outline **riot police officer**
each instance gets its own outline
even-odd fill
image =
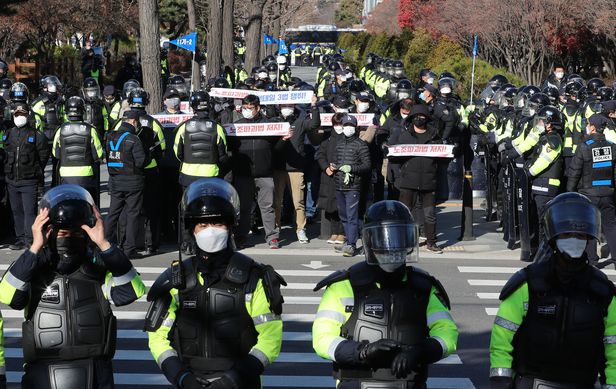
[[[105,130],[108,126],[108,115],[106,115],[105,108],[101,96],[100,87],[96,79],[92,77],[89,77],[84,80],[82,88],[82,93],[85,104],[84,106],[83,121],[95,127],[100,140],[102,142]]]
[[[337,271],[318,283],[315,292],[326,286],[313,326],[313,346],[318,356],[334,361],[334,375],[339,381],[338,388],[425,388],[428,365],[445,357],[456,350],[458,334],[457,328],[449,312],[449,300],[443,287],[437,279],[420,269],[404,265],[418,256],[418,229],[408,208],[398,201],[385,200],[373,204],[367,211],[362,236],[366,261],[354,265],[347,270]]]
[[[33,243],[10,267],[0,283],[0,301],[17,310],[26,309],[23,335],[24,375],[21,382],[22,388],[53,389],[114,388],[112,361],[115,352],[116,322],[109,301],[118,306],[130,304],[143,295],[146,290],[139,275],[122,251],[105,239],[102,218],[89,193],[77,185],[66,184],[55,187],[44,195],[39,205],[39,213],[32,225]]]
[[[567,191],[577,191],[587,196],[600,210],[602,222],[602,229],[605,236],[613,259],[616,254],[616,211],[614,203],[614,188],[616,156],[616,145],[605,138],[604,132],[610,120],[599,114],[594,114],[590,118],[586,127],[587,139],[577,147],[568,174]],[[589,259],[594,262],[598,260],[595,240],[588,243],[587,252]]]
[[[40,82],[40,86],[42,90],[41,94],[33,101],[31,105],[32,111],[35,115],[37,129],[45,134],[50,142],[53,138],[56,130],[63,121],[64,111],[64,99],[60,90],[62,87],[60,80],[54,75],[43,76]]]
[[[114,128],[116,123],[120,118],[120,113],[122,102],[117,99],[115,87],[112,85],[106,85],[103,90],[103,97],[104,103],[103,110],[105,117],[105,132],[110,130]]]
[[[149,333],[149,346],[155,360],[169,381],[178,388],[197,389],[204,387],[211,389],[261,389],[260,376],[264,369],[279,356],[282,340],[282,322],[280,318],[283,301],[279,286],[287,284],[271,267],[258,263],[234,249],[232,237],[239,215],[239,198],[234,188],[224,180],[216,178],[203,178],[191,184],[184,193],[181,203],[182,227],[188,230],[197,247],[196,255],[181,262],[176,260],[170,268],[160,275],[148,293],[148,299],[152,304],[146,317],[146,329]]]
[[[594,388],[599,372],[604,370],[606,381],[605,389],[616,385],[616,375],[613,367],[616,362],[616,289],[611,281],[600,271],[589,264],[587,255],[584,251],[591,241],[599,238],[601,226],[600,212],[586,196],[572,192],[558,195],[547,206],[543,220],[546,240],[554,253],[545,261],[536,262],[519,271],[507,282],[500,295],[501,303],[492,329],[490,349],[490,381],[492,389],[569,388]]]
[[[138,135],[139,115],[138,111],[127,111],[117,130],[108,133],[105,149],[107,158],[107,165],[109,173],[109,186],[110,204],[105,234],[110,241],[117,242],[117,226],[120,216],[124,211],[127,220],[126,227],[126,236],[123,248],[129,258],[141,258],[136,249],[139,217],[143,204],[143,192],[145,183],[144,168],[149,162],[149,155]]]
[[[88,191],[94,199],[98,199],[99,189],[99,162],[103,155],[102,147],[95,127],[83,121],[85,106],[84,100],[80,97],[74,96],[68,99],[66,103],[66,111],[69,122],[63,124],[56,133],[53,142],[52,155],[59,160],[59,167],[60,183],[80,185]]]

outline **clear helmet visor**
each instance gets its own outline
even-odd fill
[[[418,227],[414,224],[385,224],[387,225],[369,226],[363,228],[362,235],[362,240],[365,250],[366,260],[368,264],[380,266],[384,271],[392,271],[408,263],[418,262]]]

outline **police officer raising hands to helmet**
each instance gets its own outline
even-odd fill
[[[280,317],[283,301],[279,286],[287,283],[269,266],[263,265],[236,251],[233,244],[233,233],[239,217],[239,197],[234,188],[224,180],[217,178],[203,178],[192,183],[185,191],[181,203],[182,227],[188,230],[196,246],[196,255],[181,262],[176,260],[154,283],[148,294],[148,301],[152,302],[146,318],[145,328],[149,333],[149,346],[153,356],[170,383],[179,388],[196,389],[206,387],[210,389],[261,389],[260,376],[266,366],[273,362],[279,355],[282,341],[282,322]]]
[[[374,204],[367,210],[362,237],[366,261],[354,265],[347,270],[337,271],[318,283],[314,291],[326,287],[313,324],[313,347],[318,355],[334,362],[334,375],[338,380],[337,389],[371,388],[393,389],[426,388],[428,365],[445,357],[456,350],[458,330],[449,312],[449,300],[443,287],[437,279],[420,269],[405,264],[418,256],[418,229],[408,208],[399,201],[385,200]]]
[[[578,193],[563,193],[556,197],[548,204],[543,221],[546,240],[554,253],[547,260],[536,262],[519,271],[507,282],[500,295],[501,302],[492,330],[490,348],[490,381],[492,389],[524,389],[547,388],[564,389],[593,388],[600,372],[607,379],[604,388],[616,388],[616,304],[614,300],[616,288],[603,272],[590,265],[585,249],[595,240],[599,239],[601,227],[601,216],[599,210],[587,197]]]
[[[0,283],[0,301],[17,310],[25,309],[25,321],[23,325],[23,348],[25,374],[22,378],[21,388],[54,389],[114,388],[112,361],[115,352],[116,322],[109,301],[118,306],[130,304],[143,295],[146,290],[138,274],[126,256],[105,238],[102,218],[89,193],[78,185],[64,184],[49,190],[43,197],[39,205],[39,213],[32,225],[33,241],[31,246],[11,265]]]

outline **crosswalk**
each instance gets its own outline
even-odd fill
[[[466,278],[466,282],[472,287],[476,287],[474,290],[474,295],[485,304],[484,308],[485,312],[488,316],[496,316],[498,309],[500,291],[512,275],[525,266],[522,265],[518,266],[458,266],[458,271]],[[616,270],[612,269],[602,269],[603,272],[614,281],[616,278]]]
[[[312,344],[311,327],[321,294],[316,294],[311,290],[319,280],[330,274],[331,270],[311,270],[279,269],[289,284],[282,290],[286,302],[283,315],[284,329],[282,352],[277,361],[266,369],[263,379],[264,388],[334,388],[335,384],[331,374],[331,363],[318,357],[313,351]],[[148,305],[144,298],[126,307],[114,307],[114,312],[118,320],[118,332],[117,349],[114,360],[114,376],[117,388],[132,388],[171,387],[153,360],[147,346],[147,334],[142,331],[144,318]],[[1,312],[4,319],[5,351],[9,388],[18,388],[22,373],[21,323],[23,319],[23,312],[11,310],[3,305]],[[448,370],[464,364],[459,355],[455,354],[438,362],[434,370],[437,376],[430,378],[427,385],[431,388],[452,389],[475,389],[474,383],[467,377],[452,377],[456,375]],[[146,284],[150,285],[165,268],[158,266],[147,266],[147,259],[136,262],[137,268]],[[2,273],[9,266],[3,263],[0,267]],[[257,260],[264,260],[258,255],[253,255]],[[248,249],[247,255],[252,255]]]

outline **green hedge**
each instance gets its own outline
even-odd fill
[[[390,36],[384,33],[371,35],[366,33],[355,34],[347,33],[341,34],[337,43],[340,48],[346,50],[345,57],[358,71],[364,65],[367,54],[371,52],[387,58],[401,59],[404,63],[406,74],[413,83],[417,80],[420,69],[429,68],[438,74],[448,71],[455,75],[458,81],[457,92],[464,101],[470,97],[472,66],[472,57],[467,56],[463,48],[449,37],[445,36],[434,38],[428,31],[421,29],[412,31],[405,29],[402,34],[395,36]],[[476,59],[474,95],[477,97],[489,79],[496,74],[502,74],[508,77],[511,83],[518,86],[525,84],[523,80],[501,68],[496,68],[481,59]]]

